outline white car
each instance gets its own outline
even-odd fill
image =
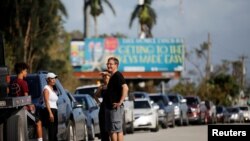
[[[137,129],[150,129],[152,131],[157,132],[159,129],[158,120],[158,116],[157,109],[153,108],[153,107],[148,99],[135,99],[134,104],[134,128]]]
[[[247,106],[239,106],[240,109],[243,113],[243,115],[245,122],[249,122],[250,120],[250,108]]]

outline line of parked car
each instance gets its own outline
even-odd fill
[[[140,91],[136,91],[131,93],[135,99],[135,105],[136,112],[134,124],[135,129],[147,128],[153,131],[159,131],[153,129],[157,129],[157,124],[163,128],[171,127],[175,127],[175,125],[184,126],[182,125],[197,124],[214,124],[218,122],[224,123],[237,122],[246,122],[250,120],[250,111],[248,106],[236,106],[230,107],[218,106],[214,104],[211,100],[206,100],[202,101],[199,96],[183,96],[178,93],[170,93],[166,94],[158,93],[148,93]],[[148,109],[144,111],[143,105],[139,106],[137,105],[143,101],[148,101],[153,106],[147,107]],[[155,115],[150,113],[153,110],[157,111],[158,115],[158,124],[155,123]]]
[[[245,106],[231,107],[217,106],[211,101],[207,100],[203,101],[197,96],[183,96],[177,93],[162,94],[160,93],[149,93],[137,91],[138,92],[131,92],[124,102],[125,108],[123,132],[126,133],[134,133],[134,130],[148,129],[153,132],[157,132],[160,128],[165,128],[186,125],[193,123],[203,124],[221,122],[242,122],[249,121],[250,117],[249,107]],[[58,130],[58,136],[59,140],[81,140],[86,141],[93,140],[100,137],[100,132],[98,115],[99,111],[99,106],[93,97],[98,87],[98,85],[85,86],[76,88],[74,94],[64,89],[59,80],[57,78],[54,88],[59,97],[58,102],[58,119],[59,123]],[[30,90],[30,94],[32,98],[32,102],[36,105],[37,110],[42,107],[42,103],[41,96],[43,88],[47,83],[45,78],[47,74],[44,72],[37,72],[39,73],[30,74],[25,78],[28,83]],[[33,127],[29,126],[28,131],[35,131]],[[12,75],[12,79],[16,78]],[[34,136],[29,138],[35,138]],[[45,136],[44,140],[46,140]]]

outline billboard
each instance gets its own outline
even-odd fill
[[[84,42],[82,41],[71,41],[70,44],[70,59],[72,66],[81,66],[85,63],[84,58],[85,60],[84,53]]]
[[[124,72],[172,72],[183,67],[184,57],[184,51],[183,40],[180,38],[158,39],[159,38],[141,39],[136,39],[114,38],[86,38],[84,46],[84,63],[83,63],[80,71],[84,72],[99,71],[106,69],[106,64],[107,60],[110,56],[114,56],[118,58],[120,62],[119,71]]]

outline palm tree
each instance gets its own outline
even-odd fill
[[[113,7],[109,1],[107,0],[89,0],[87,1],[86,2],[86,8],[89,7],[90,7],[90,14],[93,16],[95,25],[95,37],[98,37],[97,28],[97,17],[101,15],[100,14],[104,13],[104,11],[102,3],[103,2],[107,4],[109,6],[115,16],[115,11]]]
[[[144,34],[148,39],[148,37],[152,37],[152,35],[151,31],[154,24],[156,24],[156,19],[157,17],[155,12],[153,8],[151,8],[151,6],[152,0],[139,0],[139,2],[136,6],[134,10],[131,15],[129,26],[131,29],[133,21],[137,16],[139,19],[139,20],[141,32],[140,36],[142,37]]]

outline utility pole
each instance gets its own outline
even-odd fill
[[[245,63],[245,59],[247,59],[247,56],[243,55],[242,55],[238,58],[240,58],[241,66],[241,72],[240,77],[241,75],[240,80],[240,84],[242,91],[244,89],[245,85],[245,78],[246,72]]]

